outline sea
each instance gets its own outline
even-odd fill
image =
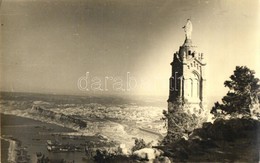
[[[0,104],[1,116],[1,158],[2,162],[7,162],[10,157],[10,142],[5,141],[9,139],[19,141],[21,145],[28,153],[31,162],[36,162],[37,158],[35,153],[40,152],[50,159],[63,159],[69,162],[85,162],[89,159],[84,150],[75,152],[51,152],[47,150],[47,140],[56,141],[65,144],[73,144],[82,147],[82,150],[91,143],[94,147],[111,146],[123,146],[130,151],[136,138],[141,138],[156,145],[166,134],[165,122],[163,119],[163,110],[167,110],[167,97],[131,96],[89,96],[42,94],[32,93],[10,92],[1,92]],[[84,128],[80,127],[76,124],[69,121],[60,120],[60,116],[66,116],[81,120],[87,124]],[[46,112],[39,112],[35,111],[35,106],[40,107]]]

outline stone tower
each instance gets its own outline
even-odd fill
[[[203,53],[199,53],[195,51],[196,47],[192,43],[191,37],[192,29],[192,23],[188,18],[187,24],[183,27],[185,32],[185,40],[183,44],[175,54],[174,52],[173,60],[171,63],[172,69],[172,73],[170,79],[170,87],[168,103],[169,107],[173,104],[180,99],[187,103],[195,109],[195,108],[199,109],[203,107],[205,94],[205,81],[206,83],[205,74],[205,68],[206,64],[204,61],[204,57]]]

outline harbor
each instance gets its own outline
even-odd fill
[[[7,115],[1,114],[1,125],[2,129],[1,134],[1,140],[8,149],[8,151],[1,151],[2,156],[1,157],[3,162],[20,162],[22,163],[37,162],[38,154],[40,153],[49,159],[54,159],[59,158],[60,160],[65,159],[63,160],[69,161],[82,162],[82,158],[86,156],[85,151],[86,142],[96,142],[100,138],[93,136],[94,137],[72,136],[65,135],[75,131],[55,125],[41,122],[26,118],[19,117],[11,115]],[[53,134],[53,130],[55,133]]]

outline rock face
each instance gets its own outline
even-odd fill
[[[43,107],[34,105],[32,108],[31,113],[33,113],[40,114],[40,115],[50,119],[53,120],[58,121],[64,124],[71,124],[76,127],[83,128],[87,127],[87,123],[82,120],[75,117],[69,115],[65,115],[61,113],[56,113],[50,110],[44,109]]]
[[[169,145],[168,145],[163,149],[166,155],[167,156],[173,158],[174,161],[185,161],[198,162],[198,161],[207,162],[258,162],[259,158],[259,153],[260,142],[259,138],[260,134],[260,122],[256,120],[250,119],[235,119],[227,120],[219,119],[212,123],[204,123],[202,128],[196,129],[193,132],[190,136],[188,140],[183,139]]]

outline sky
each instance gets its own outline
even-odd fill
[[[169,79],[171,72],[170,62],[172,61],[174,52],[178,51],[185,38],[184,32],[182,28],[186,23],[187,19],[191,19],[193,25],[192,42],[197,47],[196,51],[204,53],[207,64],[206,70],[207,74],[207,97],[219,97],[224,95],[227,91],[223,84],[233,72],[237,65],[246,66],[256,71],[256,76],[260,78],[260,1],[256,0],[160,0],[34,0],[2,0],[0,11],[1,30],[0,34],[1,42],[0,75],[0,91],[30,92],[68,94],[122,94],[168,96],[169,88]]]

